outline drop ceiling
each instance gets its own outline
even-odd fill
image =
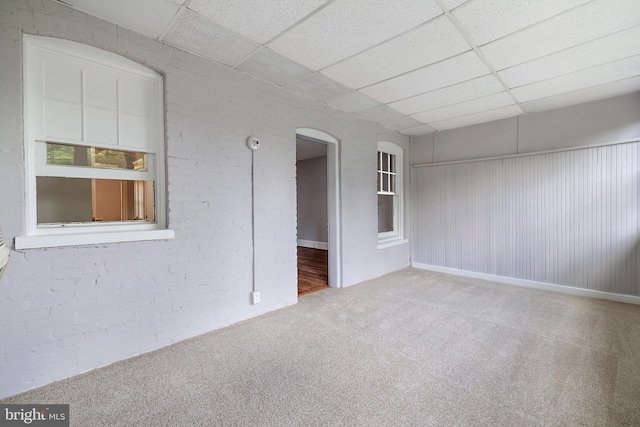
[[[283,87],[302,95],[406,135],[420,135],[640,91],[640,0],[240,0],[64,0],[65,4],[168,44]]]

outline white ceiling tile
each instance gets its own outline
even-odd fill
[[[599,85],[640,75],[640,54],[626,59],[606,64],[528,85],[510,89],[513,94],[520,102],[524,102],[532,100]]]
[[[453,12],[454,16],[473,39],[477,45],[481,45],[512,33],[585,3],[590,0],[512,0],[506,1],[484,0],[475,0],[467,3]]]
[[[350,0],[348,1],[336,1],[269,44],[271,48],[292,59],[314,70],[318,70],[386,40],[443,13],[433,0],[397,0],[393,2],[393,13],[390,13],[389,0]]]
[[[392,109],[385,105],[382,105],[375,107],[355,113],[357,116],[369,121],[378,122],[388,120],[397,119],[403,116],[403,114],[397,111]]]
[[[495,70],[501,70],[511,66],[535,59],[640,24],[640,0],[594,0],[593,1],[521,31],[490,43],[480,48]]]
[[[170,0],[173,2],[177,4],[182,5],[185,3],[185,0]]]
[[[443,107],[420,113],[411,115],[415,119],[423,123],[429,123],[436,122],[477,113],[487,110],[493,110],[502,107],[515,104],[515,101],[505,91],[491,95]]]
[[[534,100],[522,103],[521,106],[524,111],[530,113],[544,111],[567,106],[623,95],[635,92],[640,92],[640,75],[632,78],[617,81],[597,86]]]
[[[288,87],[292,90],[300,94],[305,95],[314,99],[322,101],[350,91],[350,89],[334,81],[319,73],[315,73],[310,76]]]
[[[428,125],[438,130],[444,130],[457,128],[487,122],[498,120],[519,115],[523,113],[521,109],[516,105],[509,106],[470,115],[432,123]]]
[[[262,47],[245,61],[240,64],[236,69],[282,86],[288,86],[302,79],[306,76],[311,75],[313,71],[284,57],[277,53],[265,47]]]
[[[402,116],[402,117],[394,119],[381,121],[379,122],[383,127],[394,130],[406,129],[423,125],[424,124],[408,116]]]
[[[97,1],[93,0],[65,0],[66,3],[79,10],[114,23],[123,27],[130,29],[154,39],[159,37],[179,9],[179,6],[172,2],[167,0],[138,0],[134,1],[126,0]],[[149,13],[152,9],[153,13]]]
[[[405,114],[412,114],[437,108],[473,99],[503,91],[505,89],[494,75],[490,74],[461,83],[446,87],[389,104],[389,106]]]
[[[544,80],[573,72],[640,54],[640,25],[593,41],[546,56],[532,61],[509,68],[499,72],[501,78],[511,88]]]
[[[249,38],[262,44],[268,41],[328,1],[326,0],[300,0],[284,1],[262,0],[245,0],[241,1],[233,0],[192,0],[188,7],[204,16]]]
[[[404,135],[409,136],[420,136],[434,133],[437,130],[427,125],[422,125],[398,130],[398,132]]]
[[[357,88],[370,85],[378,82],[450,57],[471,49],[469,45],[447,17],[443,16],[432,21],[420,27],[339,63],[322,70],[324,74],[350,87]]]
[[[198,14],[186,10],[178,19],[165,37],[164,41],[186,51],[195,53],[229,66],[233,66],[240,60],[256,49],[259,45],[232,31],[213,22]]]
[[[452,10],[459,6],[468,2],[470,0],[441,0],[443,5],[449,10]]]
[[[412,72],[362,89],[361,92],[384,103],[390,102],[427,92],[489,74],[490,70],[479,58],[475,53],[471,51]]]
[[[329,105],[344,112],[351,113],[364,110],[378,105],[380,103],[356,91],[352,91],[326,100],[325,102]]]

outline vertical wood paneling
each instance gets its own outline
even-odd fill
[[[577,150],[500,159],[420,167],[412,169],[413,203],[413,258],[415,262],[490,274],[616,293],[640,296],[639,276],[640,206],[640,151],[638,142]]]

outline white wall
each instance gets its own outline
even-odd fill
[[[298,161],[296,165],[297,199],[297,239],[312,242],[328,243],[327,187],[327,156],[322,156]]]
[[[14,252],[0,288],[0,398],[141,353],[297,302],[296,245],[295,128],[315,128],[335,136],[340,141],[342,284],[347,286],[409,265],[409,246],[377,250],[376,175],[376,141],[390,140],[409,150],[408,138],[291,93],[276,86],[185,53],[122,28],[49,1],[35,2],[20,0],[0,4],[2,58],[0,68],[0,225],[7,242],[25,232],[25,191],[22,101],[22,32],[70,39],[112,51],[160,71],[165,77],[168,202],[169,225],[177,236],[171,241],[137,242]],[[259,136],[264,145],[255,154],[256,255],[257,289],[261,291],[262,303],[251,306],[251,155],[244,142],[249,135]]]
[[[573,147],[628,140],[640,141],[640,93],[439,133],[413,140],[414,164],[425,164],[412,169],[412,198],[414,230],[412,237],[412,259],[414,263],[618,294],[640,296],[640,247],[640,151],[637,142],[633,142],[578,149]],[[468,160],[474,157],[510,156],[518,153],[522,155],[491,160]],[[543,154],[531,153],[543,150],[567,150]]]
[[[640,92],[548,111],[524,115],[413,138],[412,145],[412,165],[485,158],[567,148],[629,140],[640,137]]]

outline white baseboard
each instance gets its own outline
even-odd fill
[[[312,248],[317,249],[328,250],[328,242],[322,242],[306,240],[298,239],[297,241],[297,245],[303,247]]]
[[[629,295],[612,293],[553,284],[488,274],[426,264],[420,263],[412,262],[412,267],[420,269],[485,280],[499,283],[557,292],[567,294],[587,297],[625,303],[640,305],[640,297]]]

